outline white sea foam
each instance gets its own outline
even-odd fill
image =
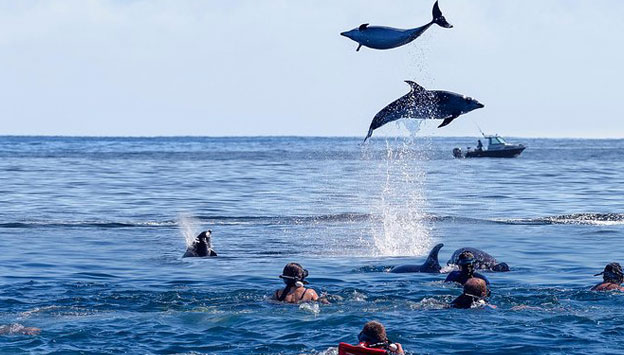
[[[320,304],[316,303],[304,302],[306,303],[302,303],[299,305],[299,309],[313,314],[316,316],[320,314],[321,310],[319,305]]]

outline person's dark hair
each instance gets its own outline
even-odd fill
[[[361,332],[359,337],[358,337],[360,341],[364,340],[371,345],[381,343],[385,344],[389,342],[386,333],[385,327],[380,323],[376,321],[368,321],[364,326]]]
[[[308,283],[305,279],[308,275],[308,271],[301,266],[300,264],[296,263],[288,263],[284,268],[282,274],[278,277],[282,278],[286,286],[279,298],[279,301],[283,301],[287,295],[293,287],[300,287]]]
[[[604,269],[601,273],[594,275],[596,276],[603,275],[603,282],[607,282],[620,284],[624,282],[624,274],[622,268],[620,264],[616,262],[613,262],[606,265]]]
[[[200,233],[196,238],[196,239],[200,241],[203,239],[205,239],[207,244],[210,244],[211,240],[211,235],[212,231],[211,230],[207,230]]]

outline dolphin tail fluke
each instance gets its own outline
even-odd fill
[[[368,133],[363,142],[363,145],[367,140],[367,139],[371,137],[373,132],[373,131],[372,127],[371,129],[369,129]]]
[[[441,267],[439,263],[438,256],[439,250],[445,245],[441,243],[434,246],[434,247],[429,254],[428,258],[427,259],[424,264],[429,270],[435,270],[439,272],[440,269],[441,271]]]
[[[432,10],[433,18],[432,22],[435,23],[444,28],[452,28],[453,26],[449,23],[447,21],[444,16],[443,16],[438,4],[438,1],[436,1],[433,7],[433,12]]]
[[[445,119],[444,120],[438,127],[439,128],[446,126],[452,122],[452,121],[458,117],[459,116],[454,115],[454,116],[449,117]]]

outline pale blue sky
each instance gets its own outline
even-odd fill
[[[440,7],[454,29],[431,27],[423,36],[405,47],[387,51],[356,50],[356,43],[338,35],[364,22],[405,28],[420,26],[430,21],[433,0],[336,1],[256,0],[226,1],[101,1],[79,0],[20,1],[0,0],[0,134],[92,135],[307,135],[364,137],[373,116],[388,103],[409,91],[404,79],[414,80],[427,88],[449,90],[472,96],[487,106],[461,117],[443,129],[435,128],[440,121],[427,122],[420,133],[428,135],[478,135],[474,121],[487,131],[512,136],[551,137],[603,137],[624,138],[624,124],[621,107],[624,103],[624,0],[536,0],[526,1],[476,0],[440,0]],[[391,124],[376,131],[375,136],[398,133],[397,125]]]

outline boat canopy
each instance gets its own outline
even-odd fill
[[[500,144],[504,145],[508,143],[501,137],[497,136],[487,136],[489,146],[490,145],[495,145]]]

